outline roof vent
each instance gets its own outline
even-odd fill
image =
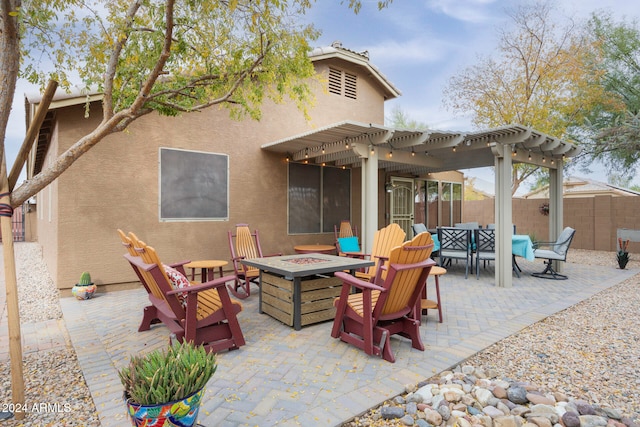
[[[340,41],[334,41],[331,46],[335,48],[342,48],[342,42]]]

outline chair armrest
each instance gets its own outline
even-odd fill
[[[370,282],[359,279],[347,273],[341,272],[336,272],[333,276],[340,278],[343,282],[343,286],[346,285],[355,287],[362,290],[368,289],[371,290],[377,290],[383,292],[386,290],[382,287]]]
[[[558,246],[564,243],[564,242],[559,243],[555,242],[532,242],[532,247],[533,249],[537,249],[541,247],[549,247]]]
[[[353,258],[364,259],[371,255],[361,252],[340,252],[343,254],[348,257]]]
[[[175,289],[167,292],[167,295],[172,295],[180,293],[195,293],[214,288],[224,287],[227,282],[235,280],[235,276],[230,275],[222,277],[206,282],[199,284],[191,285],[187,287],[183,288]]]
[[[179,267],[191,262],[191,260],[184,260],[179,262],[167,264],[168,265],[173,268]]]
[[[273,253],[275,254],[264,255],[264,257],[269,257],[280,256],[284,255],[281,253]]]

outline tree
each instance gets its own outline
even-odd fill
[[[409,117],[407,113],[397,104],[392,110],[390,116],[385,118],[386,125],[393,127],[414,130],[424,130],[430,128],[427,124],[416,120]]]
[[[609,170],[624,170],[627,176],[633,176],[640,157],[640,29],[636,22],[630,23],[625,22],[614,23],[610,14],[593,14],[588,24],[588,33],[592,35],[594,44],[600,49],[594,54],[601,60],[598,64],[603,74],[603,84],[605,89],[617,103],[599,105],[592,109],[587,127],[576,131],[576,137],[581,139],[585,147],[584,159],[589,164],[594,158],[602,161]]]
[[[511,30],[501,31],[498,52],[494,57],[481,57],[476,65],[471,66],[451,78],[445,90],[446,106],[455,111],[472,113],[474,124],[479,127],[493,127],[510,124],[521,124],[560,138],[566,138],[568,128],[575,124],[582,124],[586,114],[592,106],[604,101],[605,94],[599,82],[603,73],[592,66],[591,45],[574,22],[567,20],[561,25],[553,20],[558,15],[549,3],[539,2],[525,5],[509,13],[513,26]],[[520,164],[513,167],[512,182],[512,193],[516,192],[521,183],[536,172],[538,167]]]

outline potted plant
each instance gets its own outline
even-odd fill
[[[195,426],[205,386],[216,370],[217,366],[215,353],[206,351],[202,345],[196,346],[188,342],[174,343],[170,346],[141,356],[132,356],[127,366],[119,370],[119,376],[124,388],[124,399],[127,405],[128,413],[133,426],[148,426],[152,425],[171,426]]]
[[[629,243],[629,239],[623,241],[622,238],[618,238],[618,245],[619,247],[617,253],[617,259],[620,269],[624,269],[629,261],[629,255],[627,250]]]
[[[81,274],[79,282],[72,287],[72,293],[77,299],[82,300],[90,299],[94,294],[97,288],[97,287],[91,280],[90,273],[85,271]]]

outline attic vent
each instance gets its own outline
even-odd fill
[[[329,68],[329,92],[334,94],[341,95],[342,93],[342,72],[333,68]]]
[[[357,77],[356,75],[345,73],[344,78],[345,82],[344,91],[344,95],[349,98],[357,99],[357,84],[356,86]]]
[[[357,76],[334,68],[329,68],[328,88],[329,92],[338,95],[342,95],[351,99],[357,99]]]

